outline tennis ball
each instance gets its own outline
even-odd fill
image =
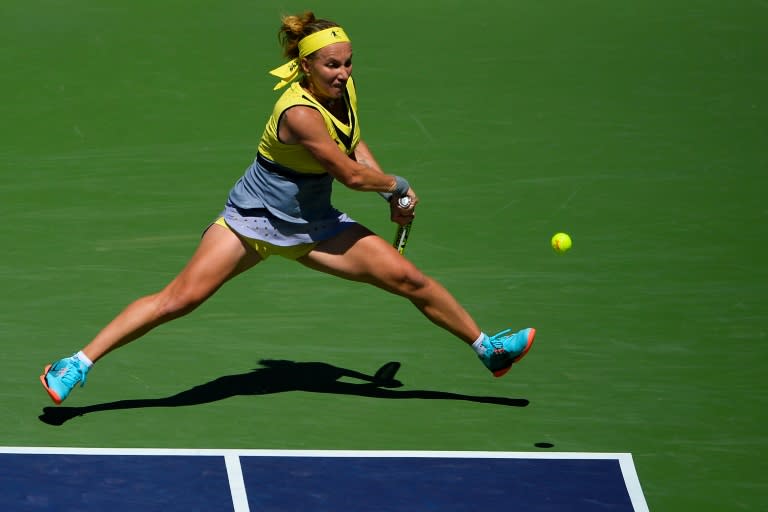
[[[562,254],[569,250],[572,245],[572,241],[569,235],[561,232],[554,235],[551,240],[551,244],[556,253]]]

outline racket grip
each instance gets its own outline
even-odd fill
[[[402,196],[398,198],[398,205],[402,208],[407,208],[411,203],[411,199],[407,196]],[[379,191],[379,195],[384,199],[389,202],[392,196],[392,193],[380,192]]]

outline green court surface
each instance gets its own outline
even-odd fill
[[[275,39],[280,14],[305,9],[303,2],[190,1],[122,2],[4,0],[0,6],[0,51],[3,134],[0,150],[0,284],[0,331],[4,348],[1,444],[13,446],[626,452],[631,453],[651,511],[764,510],[766,505],[766,381],[768,278],[765,192],[768,187],[768,7],[765,2],[610,2],[392,1],[378,5],[340,0],[314,2],[313,10],[344,25],[353,41],[363,135],[385,169],[406,176],[422,198],[407,255],[454,293],[487,331],[536,326],[538,339],[530,355],[502,379],[492,379],[469,349],[426,321],[409,303],[367,286],[337,280],[273,258],[230,283],[192,315],[167,325],[102,360],[65,406],[94,408],[55,427],[37,419],[50,403],[36,379],[45,363],[79,349],[129,301],[163,287],[185,263],[206,224],[220,211],[228,189],[250,162],[275,96],[267,71],[283,62]],[[335,204],[388,239],[395,233],[384,204],[374,195],[337,189]],[[378,392],[351,373],[371,375],[387,362],[398,362],[400,387]],[[574,247],[561,257],[550,250],[549,237],[559,230],[572,234]]]

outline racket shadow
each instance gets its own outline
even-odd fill
[[[141,399],[132,399],[101,403],[80,407],[44,407],[39,420],[51,426],[59,426],[76,417],[103,411],[161,407],[179,407],[199,405],[226,399],[234,396],[259,395],[297,391],[360,396],[385,399],[458,400],[512,407],[526,407],[529,403],[527,399],[487,396],[475,396],[432,390],[398,390],[403,384],[395,378],[400,366],[400,362],[387,362],[372,375],[320,362],[297,362],[285,360],[260,360],[261,367],[246,373],[223,376],[168,397]],[[362,382],[346,382],[343,378],[357,379]]]

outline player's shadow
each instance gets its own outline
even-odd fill
[[[440,391],[420,390],[394,390],[403,384],[394,378],[400,367],[400,362],[387,362],[373,376],[356,371],[319,362],[296,362],[285,360],[260,360],[261,367],[246,373],[223,376],[168,397],[158,398],[121,400],[80,407],[45,407],[38,419],[50,425],[59,426],[75,417],[104,411],[143,408],[192,406],[213,402],[240,395],[259,395],[293,391],[350,395],[387,399],[460,400],[514,407],[525,407],[529,403],[527,399],[486,396],[472,396]],[[343,378],[355,379],[363,382],[346,382]]]

